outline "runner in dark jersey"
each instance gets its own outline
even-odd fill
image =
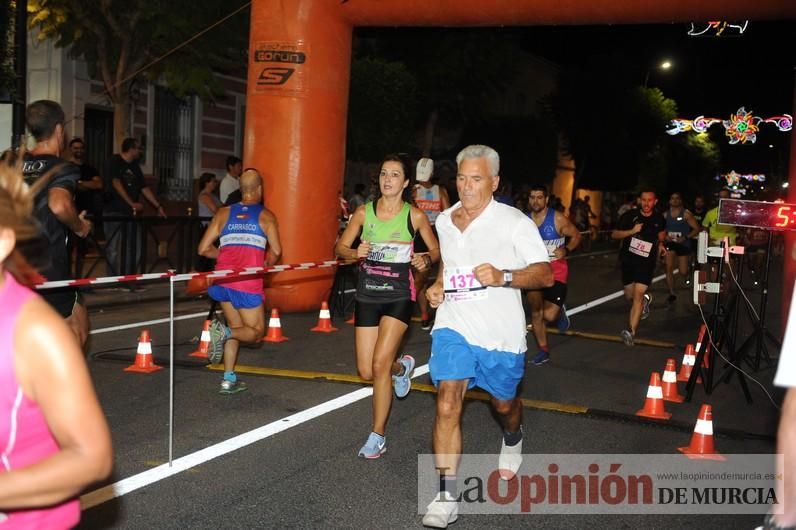
[[[93,224],[85,218],[85,212],[77,212],[74,199],[81,170],[75,165],[60,158],[65,149],[64,114],[59,104],[48,100],[41,100],[30,104],[26,110],[26,122],[28,130],[37,142],[35,147],[25,155],[23,170],[26,181],[30,184],[42,178],[49,178],[48,184],[35,196],[34,215],[41,227],[42,247],[31,260],[39,265],[39,272],[50,281],[72,279],[71,266],[68,249],[69,238],[76,236],[86,238]],[[67,321],[83,346],[88,334],[88,323],[87,312],[80,299],[78,291],[72,288],[42,291],[43,298]]]
[[[632,303],[629,318],[629,329],[622,330],[621,337],[626,345],[632,345],[640,321],[648,316],[651,297],[647,292],[652,279],[657,257],[659,252],[665,255],[666,250],[663,244],[665,236],[665,218],[659,213],[655,213],[654,208],[658,200],[654,191],[643,191],[640,195],[640,208],[631,209],[621,216],[614,231],[610,234],[613,239],[622,239],[620,259],[625,298]]]

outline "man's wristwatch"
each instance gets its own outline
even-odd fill
[[[513,279],[513,274],[511,271],[507,270],[503,270],[503,287],[510,287]]]

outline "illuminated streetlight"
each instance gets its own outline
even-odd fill
[[[668,59],[660,62],[655,68],[660,70],[667,71],[673,67],[673,63]],[[651,69],[647,69],[644,82],[644,88],[647,88]]]

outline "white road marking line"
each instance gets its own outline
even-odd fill
[[[93,507],[184,471],[241,448],[262,440],[323,415],[369,397],[373,392],[372,386],[352,392],[281,419],[174,460],[171,467],[167,463],[80,496],[82,510]]]
[[[620,290],[620,291],[610,294],[586,303],[571,309],[567,308],[567,315],[571,316],[591,308],[595,307],[613,299],[621,297],[624,295],[624,290]],[[665,278],[665,274],[653,278],[651,283],[655,283]]]
[[[159,319],[146,321],[129,324],[91,330],[89,334],[100,334],[143,326],[166,323],[170,322],[168,318]],[[174,318],[175,321],[195,318],[208,315],[207,311],[183,315]]]

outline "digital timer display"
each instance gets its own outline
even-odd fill
[[[796,204],[728,199],[721,199],[719,205],[718,224],[760,228],[771,230],[796,230]]]

